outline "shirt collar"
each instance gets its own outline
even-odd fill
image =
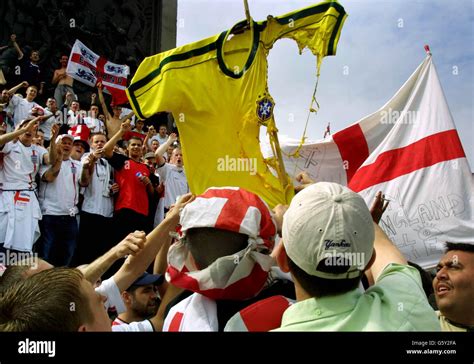
[[[323,297],[321,298],[310,298],[296,303],[290,306],[285,312],[282,319],[282,326],[287,326],[329,317],[338,315],[353,310],[362,294],[362,290],[358,288],[340,295]]]

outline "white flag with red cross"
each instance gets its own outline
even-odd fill
[[[327,181],[340,183],[361,194],[370,208],[377,191],[382,191],[390,203],[379,224],[408,259],[425,267],[435,266],[443,253],[445,242],[474,243],[473,196],[471,184],[472,174],[442,89],[431,55],[428,55],[402,87],[381,109],[323,140],[305,144],[295,157],[288,157],[297,150],[298,141],[281,140],[281,147],[284,155],[286,171],[293,177],[304,170],[316,181]]]
[[[129,102],[125,92],[127,86],[127,77],[131,71],[127,65],[121,65],[113,63],[95,53],[87,47],[81,41],[76,40],[71,52],[66,70],[67,74],[76,80],[92,87],[96,86],[97,82],[102,82],[103,86],[112,96],[112,104],[118,105]]]

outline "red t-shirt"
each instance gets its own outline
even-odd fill
[[[148,168],[145,164],[136,162],[126,156],[116,153],[115,152],[109,160],[110,165],[115,169],[115,181],[119,186],[119,190],[117,198],[115,202],[115,211],[125,208],[130,209],[140,214],[147,216],[148,214],[149,204],[147,190],[146,186],[141,182],[137,173],[139,173],[150,178],[150,173]]]

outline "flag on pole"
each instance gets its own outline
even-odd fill
[[[117,105],[128,103],[128,99],[125,92],[127,85],[127,77],[130,72],[128,65],[120,65],[110,62],[103,57],[99,56],[87,47],[81,41],[76,40],[71,52],[66,70],[67,74],[76,80],[92,87],[96,86],[97,82],[102,82],[103,86],[112,96],[112,104]]]
[[[328,124],[324,134],[323,138],[325,138],[329,135],[331,135],[330,126],[330,122],[328,122]]]
[[[408,259],[426,267],[431,267],[437,264],[443,252],[445,242],[474,243],[473,199],[471,183],[472,174],[446,101],[430,54],[424,61],[387,104],[379,110],[324,140],[307,144],[302,147],[297,158],[286,158],[285,163],[288,172],[294,174],[306,170],[315,181],[331,181],[346,185],[363,196],[370,208],[377,191],[382,191],[391,202],[379,224]],[[298,145],[298,141],[282,141],[282,150],[289,155]]]

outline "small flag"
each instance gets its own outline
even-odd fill
[[[113,63],[98,55],[88,48],[80,41],[76,40],[71,52],[66,70],[67,74],[76,80],[92,87],[96,86],[97,82],[101,81],[107,91],[112,95],[112,104],[117,105],[127,103],[128,99],[125,92],[127,85],[127,77],[130,72],[128,65],[120,65]]]

